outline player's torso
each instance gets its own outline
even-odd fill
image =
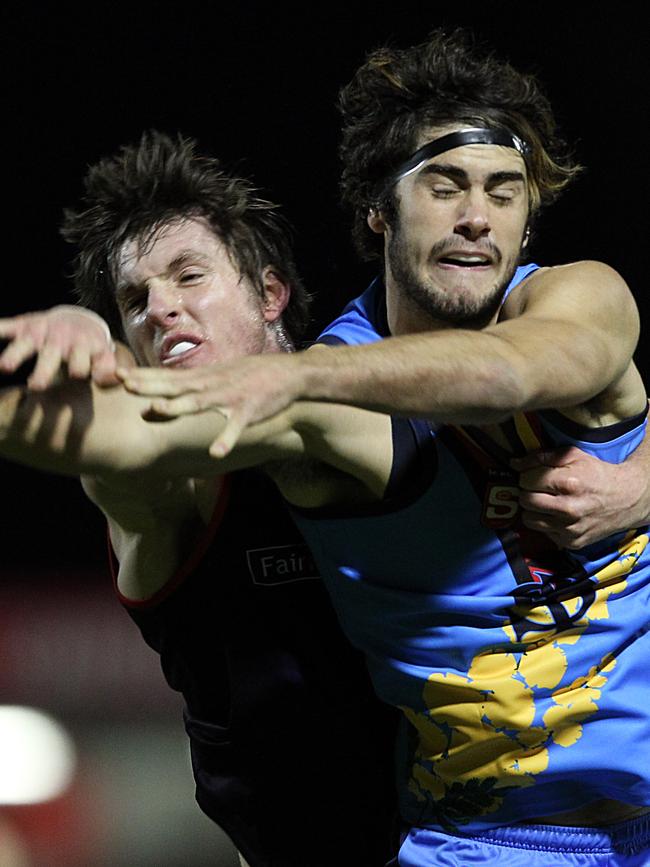
[[[420,444],[410,487],[372,512],[298,514],[301,527],[312,547],[349,636],[367,655],[375,686],[381,698],[403,708],[412,727],[405,766],[403,808],[410,821],[476,823],[551,814],[569,808],[557,791],[582,768],[595,761],[604,736],[616,736],[607,719],[616,690],[627,692],[627,702],[644,681],[642,658],[650,593],[645,528],[571,556],[558,550],[547,538],[525,529],[519,517],[517,480],[508,463],[508,456],[555,441],[577,440],[537,418],[522,416],[501,426],[498,437],[478,429],[427,430],[424,422],[411,423]],[[609,440],[584,445],[618,460],[641,438],[643,426],[640,416],[624,430],[613,429]],[[624,793],[634,788],[634,763],[623,762],[620,774],[598,795],[626,801]],[[640,720],[636,737],[648,737],[648,720]],[[540,799],[540,782],[548,784]]]
[[[376,823],[387,829],[393,808],[392,761],[395,727],[393,712],[375,699],[363,658],[344,638],[310,553],[269,478],[254,472],[239,472],[227,480],[213,518],[176,574],[148,604],[128,608],[147,641],[159,654],[168,684],[183,693],[186,702],[185,725],[190,738],[199,805],[226,830],[252,863],[300,865],[307,847],[324,826],[333,829],[314,857],[314,864],[364,864],[362,853],[385,845]],[[365,785],[370,792],[360,807],[359,795]]]

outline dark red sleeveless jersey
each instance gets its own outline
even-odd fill
[[[344,638],[307,546],[291,520],[276,487],[261,473],[246,470],[228,478],[210,527],[197,541],[192,557],[166,587],[148,602],[135,604],[122,600],[150,646],[160,654],[163,672],[170,686],[183,694],[186,703],[185,724],[190,741],[197,800],[203,811],[225,830],[253,867],[375,867],[387,861],[396,799],[393,789],[394,712],[374,697],[362,656]]]

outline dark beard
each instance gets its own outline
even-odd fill
[[[416,305],[426,316],[435,321],[469,329],[480,329],[488,325],[498,312],[502,304],[505,293],[513,277],[519,262],[519,257],[509,264],[502,280],[486,296],[479,299],[471,299],[461,296],[450,296],[437,291],[431,286],[419,280],[413,269],[407,246],[398,226],[390,239],[387,251],[388,261],[393,278],[400,291]],[[433,258],[438,251],[434,248],[431,254]],[[492,255],[499,256],[498,251],[494,250]],[[443,242],[440,247],[449,246]]]

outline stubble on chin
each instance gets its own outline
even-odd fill
[[[386,252],[388,264],[393,281],[399,292],[410,301],[414,309],[427,318],[437,323],[476,330],[487,326],[497,314],[503,302],[504,296],[519,263],[519,255],[507,263],[502,279],[486,294],[478,298],[468,296],[462,293],[448,294],[435,287],[433,280],[419,277],[412,264],[413,258],[409,253],[408,247],[397,231],[391,238]]]

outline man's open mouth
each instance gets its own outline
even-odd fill
[[[167,355],[169,357],[175,357],[182,354],[191,349],[195,347],[197,344],[190,341],[181,341],[173,346],[168,352]]]
[[[181,360],[200,346],[202,342],[185,335],[174,338],[167,338],[163,344],[160,358],[162,364],[171,364]]]
[[[440,257],[437,261],[441,264],[467,268],[484,267],[491,265],[492,260],[487,256],[472,254],[461,254],[453,253],[449,255]]]

